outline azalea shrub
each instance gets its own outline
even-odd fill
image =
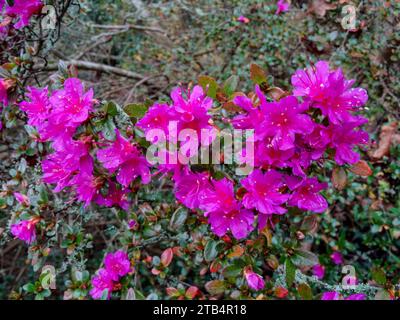
[[[398,135],[396,121],[382,127],[378,140],[368,130],[368,92],[362,83],[348,77],[342,69],[323,59],[298,66],[286,81],[287,86],[278,85],[260,64],[252,63],[239,65],[241,77],[234,70],[223,80],[201,72],[195,82],[185,78],[170,88],[169,96],[121,103],[102,97],[80,77],[80,67],[137,76],[113,67],[76,61],[68,64],[60,60],[56,71],[42,85],[33,81],[35,70],[47,69],[28,47],[26,59],[31,67],[24,74],[15,60],[4,64],[5,76],[0,79],[0,102],[5,109],[4,119],[15,119],[3,128],[2,138],[10,159],[1,166],[1,256],[5,257],[17,247],[25,252],[24,261],[16,261],[4,270],[4,282],[0,287],[3,296],[14,299],[305,299],[340,300],[399,299],[397,249],[400,235],[398,185],[400,166],[396,158]],[[26,7],[15,0],[13,4],[0,2],[5,35],[28,26],[32,17],[39,19],[43,1],[31,1]],[[291,11],[291,1],[277,1],[272,15],[279,16]],[[250,19],[242,15],[235,18],[235,23],[248,24]],[[61,12],[65,12],[72,3],[61,3]]]

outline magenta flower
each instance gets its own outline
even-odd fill
[[[300,96],[307,97],[314,101],[320,101],[324,99],[326,89],[329,85],[329,76],[330,70],[328,61],[318,61],[315,65],[307,69],[301,70],[297,70],[295,74],[291,77],[291,82],[294,88],[292,93],[296,96]]]
[[[169,106],[170,105],[164,104],[154,104],[146,113],[143,118],[142,118],[137,122],[136,126],[142,129],[146,135],[150,130],[158,129],[162,130],[166,139],[170,141],[169,130],[168,126],[170,122],[177,120],[177,116],[174,109]],[[162,137],[154,136],[151,142],[154,143],[161,141],[163,141]]]
[[[277,3],[277,9],[275,13],[275,15],[278,15],[283,12],[287,12],[288,11],[290,7],[290,3],[286,0],[279,0]]]
[[[210,192],[212,187],[209,181],[209,175],[206,173],[194,173],[188,170],[184,170],[184,172],[178,175],[175,179],[175,197],[181,202],[188,208],[193,209],[198,209],[202,200],[206,195],[206,193]]]
[[[319,194],[320,191],[327,188],[327,184],[318,182],[317,178],[307,178],[303,180],[299,180],[302,182],[293,183],[297,180],[290,178],[287,178],[288,185],[291,190],[294,190],[289,200],[288,204],[291,206],[295,206],[301,209],[306,211],[308,210],[313,212],[320,213],[324,212],[328,208],[328,204],[323,196]]]
[[[31,17],[35,14],[39,13],[41,8],[42,8],[43,4],[41,0],[13,0],[13,5],[11,6],[7,3],[6,10],[6,14],[12,17],[18,17],[18,22],[13,26],[17,29],[20,29],[28,25]]]
[[[80,159],[79,170],[77,174],[70,181],[69,185],[75,187],[77,198],[78,200],[84,202],[86,207],[91,203],[93,199],[98,197],[100,185],[97,178],[93,174],[93,160],[90,155],[86,155]]]
[[[239,202],[235,199],[234,194],[233,183],[226,178],[221,179],[223,180],[213,181],[213,189],[205,193],[200,203],[200,208],[205,211],[205,214],[208,218],[208,220],[211,225],[211,229],[216,235],[221,236],[225,235],[230,230],[236,239],[241,239],[247,236],[253,229],[254,216],[251,211],[240,208]]]
[[[343,258],[341,253],[337,251],[334,251],[330,256],[334,264],[339,265],[343,263]]]
[[[2,106],[7,106],[8,104],[7,85],[6,82],[4,79],[0,78],[0,111]]]
[[[340,296],[341,295],[337,292],[335,291],[331,291],[329,292],[324,292],[321,298],[321,300],[339,300]]]
[[[271,170],[264,173],[260,170],[256,169],[247,177],[241,180],[241,184],[247,191],[242,200],[244,207],[248,209],[255,209],[264,214],[284,214],[287,210],[282,205],[291,197],[287,194],[282,194],[280,189],[284,184],[282,175],[275,170]]]
[[[110,173],[113,173],[117,171],[117,181],[121,184],[126,187],[135,179],[140,176],[143,184],[149,183],[151,178],[150,175],[149,165],[145,157],[142,156],[139,150],[120,134],[118,130],[116,130],[116,140],[107,148],[97,151],[97,158]]]
[[[109,187],[108,193],[106,196],[102,196],[100,193],[96,199],[96,203],[102,206],[108,207],[117,206],[118,206],[127,211],[129,208],[128,193],[130,192],[126,189],[119,189],[117,188],[115,183],[110,182]]]
[[[322,280],[325,274],[325,267],[323,265],[317,264],[315,265],[314,265],[312,270],[314,275],[319,279]]]
[[[24,101],[20,103],[21,110],[27,113],[29,119],[28,122],[29,125],[38,127],[39,132],[40,128],[46,120],[49,115],[50,105],[48,95],[48,91],[47,87],[42,89],[38,89],[33,87],[28,87],[28,91],[27,96],[30,100],[30,102]]]
[[[15,198],[20,204],[24,206],[28,206],[30,205],[30,201],[28,197],[27,196],[17,192],[13,192],[15,193],[13,194]]]
[[[264,122],[264,115],[261,111],[259,107],[255,107],[252,102],[252,100],[245,96],[236,96],[233,100],[234,104],[239,107],[243,109],[246,113],[237,116],[232,119],[232,125],[237,129],[255,129],[255,142],[264,138],[264,134],[259,129],[260,123]],[[259,96],[259,100],[265,100],[266,101],[264,96],[259,89],[258,91],[256,86],[256,92]]]
[[[250,19],[242,15],[238,17],[237,20],[239,22],[246,24],[250,22]]]
[[[273,137],[271,142],[274,147],[281,150],[286,150],[294,148],[295,134],[299,134],[303,135],[311,133],[314,125],[310,117],[302,112],[306,111],[308,107],[306,103],[299,104],[296,98],[292,96],[284,98],[277,102],[267,103],[261,103],[261,110],[264,114],[264,118],[260,126],[259,130],[261,130],[265,136],[269,136]]]
[[[202,129],[207,130],[210,134],[209,140],[205,138],[200,142],[204,145],[209,145],[215,137],[213,127],[210,123],[212,117],[208,114],[208,110],[213,106],[213,100],[209,97],[207,97],[203,91],[202,87],[197,85],[190,92],[189,88],[186,93],[187,99],[183,97],[184,93],[181,88],[175,88],[171,93],[171,98],[173,101],[173,108],[176,113],[178,122],[177,127],[178,133],[185,129],[189,129],[193,130],[197,133],[197,137],[202,137],[201,133]],[[183,141],[180,146],[186,145],[191,148],[195,148],[199,146],[194,144],[194,139],[191,139],[187,142]]]
[[[98,270],[96,277],[95,275],[91,281],[92,285],[92,289],[90,291],[90,295],[91,295],[93,299],[98,299],[102,298],[104,293],[106,289],[107,291],[107,299],[110,299],[112,291],[113,291],[113,282],[112,278],[110,274],[107,270],[103,269]]]
[[[244,272],[245,278],[249,287],[254,290],[257,291],[259,291],[263,289],[265,285],[265,282],[263,278],[258,274],[253,272],[250,268],[246,268]]]
[[[369,139],[368,133],[362,130],[355,130],[355,128],[364,124],[369,121],[365,118],[360,116],[348,122],[341,125],[330,125],[323,133],[324,138],[331,143],[328,145],[335,150],[335,156],[334,158],[338,165],[350,164],[354,164],[360,160],[360,155],[353,150],[357,145],[363,144],[367,144]]]
[[[56,122],[64,123],[68,126],[77,127],[87,119],[90,111],[92,110],[93,102],[93,90],[91,89],[85,93],[82,82],[76,78],[67,78],[64,83],[64,89],[58,90],[52,93],[50,100],[54,110],[52,116]]]
[[[54,191],[58,192],[70,185],[72,179],[75,173],[80,171],[81,162],[80,159],[88,154],[88,148],[84,142],[71,140],[70,142],[60,147],[60,149],[56,152],[46,157],[46,159],[42,161],[43,181],[50,184],[56,183],[57,185]]]
[[[282,150],[275,148],[272,144],[272,138],[267,136],[264,140],[255,142],[254,161],[255,166],[271,166],[281,168],[287,167],[290,163],[290,159],[295,155],[295,150],[294,148],[286,150]]]
[[[105,267],[108,273],[112,280],[117,281],[119,281],[119,279],[127,274],[132,271],[129,259],[127,253],[121,250],[119,250],[114,253],[108,253],[105,258],[104,261]]]
[[[93,101],[93,90],[91,89],[85,93],[83,86],[79,79],[74,78],[70,78],[64,81],[64,89],[54,91],[49,99],[51,107],[46,119],[43,119],[45,113],[40,113],[41,119],[45,121],[36,125],[41,138],[45,141],[52,140],[54,148],[58,148],[64,144],[68,143],[74,134],[77,127],[87,120],[89,113],[92,109]],[[21,104],[23,108],[27,109],[31,114],[41,110],[46,102],[45,91],[41,92],[37,90],[31,94],[31,103],[24,102]]]
[[[292,77],[292,84],[294,87],[293,93],[297,96],[307,97],[313,102],[313,106],[321,109],[323,115],[327,117],[332,124],[337,124],[351,120],[353,117],[349,112],[356,111],[367,102],[368,98],[367,92],[361,88],[351,88],[355,80],[346,80],[341,70],[330,71],[328,62],[324,61],[319,61],[313,67],[303,70],[298,70]]]
[[[14,236],[28,244],[31,244],[36,238],[36,230],[35,226],[39,221],[39,219],[35,218],[33,218],[29,220],[23,220],[11,226],[11,232]]]

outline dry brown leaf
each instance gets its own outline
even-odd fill
[[[367,162],[363,160],[361,160],[358,162],[350,167],[350,171],[355,174],[362,176],[369,176],[373,174],[372,170],[369,166]]]
[[[374,150],[370,153],[371,158],[376,159],[376,160],[380,159],[386,155],[389,155],[391,143],[396,132],[397,126],[397,122],[393,122],[392,124],[386,125],[382,127],[381,132],[379,138],[378,148]]]
[[[337,5],[338,4],[328,3],[324,0],[313,0],[310,8],[309,11],[314,13],[318,16],[320,17],[324,17],[325,16],[327,11],[336,9]]]

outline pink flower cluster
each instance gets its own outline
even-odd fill
[[[93,175],[93,159],[89,152],[90,138],[84,136],[77,140],[73,138],[77,128],[88,119],[89,113],[93,108],[93,91],[84,92],[83,84],[76,77],[65,80],[64,88],[53,92],[50,96],[47,87],[43,89],[29,88],[27,96],[30,101],[24,101],[20,103],[20,108],[28,114],[28,124],[36,128],[41,140],[51,142],[54,152],[46,157],[42,162],[43,178],[44,183],[56,184],[55,193],[67,187],[72,187],[76,190],[78,199],[88,205],[98,193],[98,181]]]
[[[43,182],[56,185],[54,191],[59,192],[70,186],[75,191],[77,198],[87,206],[92,202],[108,207],[115,205],[127,210],[129,207],[127,186],[136,178],[140,176],[143,183],[150,183],[150,178],[149,164],[137,147],[124,137],[116,129],[116,140],[111,142],[105,141],[106,148],[97,150],[96,158],[111,175],[115,173],[117,182],[122,185],[121,189],[108,176],[108,192],[104,195],[99,191],[105,183],[106,177],[94,173],[95,160],[91,154],[91,150],[95,143],[92,136],[85,134],[80,134],[76,139],[78,127],[85,123],[90,117],[94,103],[92,90],[85,92],[83,85],[78,78],[70,78],[64,81],[64,87],[49,94],[48,88],[39,89],[30,87],[27,95],[29,101],[20,102],[20,107],[28,116],[28,124],[35,127],[40,137],[40,141],[47,141],[51,142],[54,152],[46,157],[42,162]]]
[[[356,163],[361,156],[353,149],[368,142],[368,134],[358,128],[368,120],[355,114],[367,101],[367,92],[360,88],[352,88],[354,81],[345,79],[341,70],[331,70],[327,62],[321,61],[311,68],[297,71],[292,78],[293,94],[276,101],[269,100],[257,85],[255,89],[255,99],[242,95],[237,95],[232,102],[243,110],[230,121],[235,129],[254,129],[254,134],[249,140],[254,146],[254,170],[246,177],[236,182],[228,178],[216,179],[208,171],[194,172],[190,166],[175,160],[171,148],[180,146],[178,157],[183,153],[187,158],[197,154],[200,146],[207,146],[216,139],[218,131],[209,112],[213,105],[213,100],[206,95],[199,85],[190,90],[174,89],[171,94],[172,104],[154,104],[137,124],[144,132],[150,143],[166,142],[165,149],[160,151],[167,161],[157,168],[163,174],[172,173],[176,198],[189,209],[203,211],[215,235],[222,236],[230,232],[238,239],[245,238],[254,228],[257,220],[259,229],[264,228],[273,215],[283,215],[291,208],[318,213],[324,212],[329,205],[320,193],[328,184],[319,182],[312,172],[313,164],[322,165],[326,160],[334,161],[339,165]],[[130,184],[139,177],[143,185],[151,181],[150,165],[134,142],[126,138],[116,129],[116,140],[99,142],[103,138],[83,134],[77,135],[77,128],[87,121],[93,109],[93,90],[85,92],[79,79],[71,78],[65,81],[64,88],[53,92],[50,96],[47,88],[41,89],[30,88],[28,95],[30,102],[24,101],[20,106],[28,115],[28,124],[36,127],[42,141],[50,141],[55,151],[42,162],[43,180],[47,183],[56,184],[55,192],[71,186],[76,192],[78,199],[88,205],[92,202],[106,206],[118,206],[125,209],[129,207],[128,197]],[[187,128],[201,137],[199,141],[180,135]],[[107,183],[109,192],[104,196],[100,190]],[[105,169],[95,170],[95,158]],[[203,128],[211,133],[203,137]]]
[[[7,34],[9,25],[12,21],[12,19],[17,19],[13,27],[16,29],[21,29],[29,24],[31,18],[34,14],[38,14],[43,6],[43,2],[40,0],[14,0],[12,5],[4,0],[0,0],[0,14],[3,19],[3,23],[0,30],[0,34],[4,35]]]
[[[328,187],[326,183],[320,183],[316,177],[312,176],[310,168],[314,162],[321,164],[333,153],[333,159],[338,165],[353,164],[359,161],[360,157],[354,148],[368,142],[368,134],[357,128],[368,121],[364,118],[353,113],[368,101],[366,90],[359,88],[352,88],[354,81],[345,79],[340,69],[331,71],[327,62],[321,61],[309,69],[297,71],[293,77],[294,95],[287,96],[278,101],[269,102],[258,85],[255,89],[257,102],[243,95],[236,96],[232,102],[243,109],[243,113],[232,119],[232,125],[238,129],[254,129],[254,135],[251,139],[255,147],[255,168],[251,174],[240,181],[239,187],[245,192],[242,198],[235,194],[233,182],[227,179],[216,180],[207,173],[194,173],[187,168],[174,174],[175,194],[178,200],[190,209],[200,209],[204,211],[214,233],[221,236],[230,231],[237,240],[246,237],[252,229],[258,213],[258,227],[263,228],[273,215],[281,215],[286,213],[289,207],[296,207],[301,210],[322,213],[327,209],[328,203],[320,192]],[[154,122],[148,121],[152,110],[144,118],[149,128],[154,126]]]
[[[121,250],[119,250],[114,253],[108,253],[105,258],[104,261],[105,268],[98,269],[97,275],[93,277],[92,282],[92,288],[90,294],[94,299],[98,299],[102,298],[107,289],[107,299],[111,298],[111,294],[114,289],[115,285],[119,282],[121,278],[132,271],[131,264],[127,253]]]

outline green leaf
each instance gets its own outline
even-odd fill
[[[200,76],[198,79],[198,81],[200,85],[207,94],[207,96],[208,96],[214,99],[216,98],[217,88],[218,90],[218,85],[215,79],[211,77],[207,76]]]
[[[234,264],[227,267],[223,270],[223,274],[224,278],[235,278],[239,276],[242,272],[243,268],[239,265],[238,264]]]
[[[285,262],[285,268],[286,282],[289,289],[292,285],[295,279],[295,276],[296,268],[292,262],[288,257]]]
[[[129,104],[125,106],[124,107],[123,109],[128,116],[135,118],[139,118],[143,117],[146,113],[148,109],[148,107],[144,104]]]
[[[112,101],[109,102],[104,105],[104,110],[108,115],[112,116],[116,116],[118,113],[118,108],[116,104]]]
[[[106,121],[103,126],[102,131],[103,136],[108,140],[113,140],[116,138],[115,131],[115,125],[112,119],[113,118],[108,117]]]
[[[291,260],[295,266],[300,267],[311,267],[319,263],[318,258],[316,255],[309,251],[303,250],[296,250],[294,255],[291,258]]]
[[[180,229],[184,224],[187,219],[188,214],[186,209],[185,209],[181,207],[174,212],[171,218],[169,225],[170,229],[175,230],[175,231]]]
[[[224,84],[223,90],[225,94],[229,97],[230,96],[234,93],[238,85],[239,79],[239,77],[235,75],[233,75],[227,79]]]
[[[36,288],[34,284],[32,283],[27,283],[29,284],[25,284],[23,287],[23,291],[24,290],[29,293],[31,293],[35,292]]]
[[[372,277],[374,281],[380,285],[385,285],[387,280],[386,277],[386,275],[383,269],[379,268],[374,268],[372,271]]]
[[[213,260],[217,257],[218,253],[217,249],[218,243],[218,242],[213,240],[209,240],[206,245],[204,251],[204,257],[207,262],[209,262]]]

